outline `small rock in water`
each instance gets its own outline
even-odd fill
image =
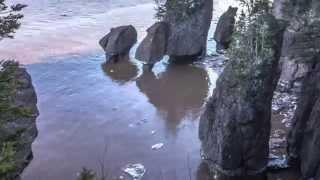
[[[157,150],[161,149],[164,145],[163,143],[159,143],[154,145],[150,148],[153,150]]]
[[[129,175],[134,179],[132,180],[141,180],[145,173],[146,173],[146,169],[145,168],[142,164],[136,163],[138,164],[130,164],[126,165],[123,169],[123,171]]]
[[[152,131],[151,132],[152,136],[153,135],[157,132],[154,130]]]

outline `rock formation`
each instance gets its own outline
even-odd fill
[[[268,163],[269,149],[269,141],[271,121],[271,102],[280,72],[278,66],[283,32],[282,28],[271,14],[261,15],[257,21],[263,23],[257,31],[262,30],[268,32],[261,37],[257,36],[253,37],[257,42],[260,37],[264,40],[263,48],[267,48],[259,52],[248,44],[242,44],[240,47],[236,46],[238,53],[230,57],[230,60],[217,82],[216,87],[203,115],[201,116],[199,128],[199,135],[202,145],[203,157],[210,166],[212,168],[225,175],[235,177],[249,175],[256,175],[262,173],[266,168]]]
[[[213,0],[200,0],[193,3],[191,7],[169,7],[163,20],[168,23],[170,27],[170,35],[168,41],[167,53],[170,57],[178,59],[180,56],[184,60],[189,57],[195,58],[193,57],[203,56],[206,54],[207,40],[208,33],[212,17],[213,4]],[[170,3],[175,4],[176,0],[168,0],[167,3],[170,6]],[[180,13],[179,11],[184,11]]]
[[[229,7],[229,9],[221,16],[219,20],[215,31],[214,38],[217,44],[217,51],[228,49],[232,39],[232,35],[234,31],[235,21],[235,17],[237,13],[238,8]]]
[[[315,180],[320,179],[320,54],[315,61],[316,65],[308,74],[304,81],[302,91],[297,109],[294,118],[294,122],[293,127],[289,135],[288,140],[288,152],[292,163],[293,162],[297,162],[299,163],[294,165],[298,165],[301,164],[301,171],[304,179],[314,178]]]
[[[165,54],[166,54],[167,44],[169,33],[170,33],[168,24],[164,22],[158,22],[151,26],[147,31],[148,33],[137,49],[136,54],[136,59],[143,61],[152,66],[157,62],[162,59]]]
[[[289,21],[291,19],[292,15],[293,4],[291,0],[274,0],[273,3],[273,15],[278,19],[284,20],[288,20]]]
[[[35,120],[38,115],[38,111],[36,106],[37,100],[36,94],[33,87],[30,76],[27,72],[25,68],[19,66],[18,63],[10,61],[0,63],[0,123],[0,179],[11,179],[9,180],[19,179],[19,175],[27,165],[32,158],[31,145],[37,134],[36,124]]]
[[[99,41],[99,43],[106,53],[107,57],[114,57],[127,55],[132,47],[137,41],[137,32],[135,28],[131,25],[127,25],[129,26],[121,26],[114,28],[112,28],[110,32]]]
[[[320,67],[320,1],[313,0],[305,1],[297,0],[294,7],[294,17],[291,21],[291,25],[287,31],[286,34],[288,45],[285,44],[287,48],[286,61],[291,63],[295,68],[293,72],[297,72],[301,76],[302,86],[299,101],[293,120],[293,126],[288,137],[288,153],[292,164],[300,167],[302,175],[302,179],[320,179],[320,133]]]
[[[301,85],[303,79],[313,66],[312,61],[315,56],[319,53],[320,45],[320,37],[319,33],[320,29],[319,21],[320,15],[320,2],[315,0],[310,0],[306,1],[302,0],[296,0],[292,1],[284,0],[275,1],[275,9],[279,10],[274,12],[278,17],[278,18],[289,21],[289,25],[284,35],[284,39],[281,58],[281,61],[283,65],[281,78],[283,81],[287,81],[289,85],[289,89],[297,85]]]

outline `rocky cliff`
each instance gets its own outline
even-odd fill
[[[274,13],[278,19],[282,19],[288,21],[289,25],[284,35],[284,39],[281,58],[282,66],[282,73],[281,78],[283,81],[287,81],[289,85],[288,89],[295,87],[301,87],[301,83],[306,75],[312,68],[313,64],[313,60],[319,52],[320,46],[320,1],[314,0],[276,0],[275,3]]]
[[[302,179],[320,179],[320,133],[320,118],[319,114],[320,104],[320,32],[320,1],[316,0],[276,0],[274,11],[278,19],[288,20],[289,25],[285,32],[281,58],[282,64],[282,75],[281,79],[289,82],[289,89],[298,85],[300,90],[299,101],[293,120],[293,126],[288,137],[288,152],[291,164],[299,166],[302,174]]]
[[[37,132],[35,120],[38,115],[38,110],[36,105],[37,99],[35,91],[32,84],[30,75],[27,72],[25,68],[21,67],[18,63],[11,61],[2,61],[0,64],[0,179],[12,180],[19,179],[20,174],[32,158],[31,145],[37,134]]]
[[[305,179],[311,178],[320,179],[320,112],[320,55],[317,60],[316,64],[310,71],[307,75],[304,81],[301,96],[300,94],[299,102],[294,118],[294,122],[293,127],[289,135],[288,140],[288,151],[291,161],[293,165],[300,165],[302,174]]]
[[[252,24],[254,32],[265,32],[256,34],[252,36],[243,36],[244,38],[240,45],[233,45],[230,57],[231,59],[218,80],[212,97],[207,105],[205,113],[201,116],[199,131],[199,136],[202,143],[203,157],[213,169],[217,170],[226,176],[235,176],[258,175],[264,172],[267,166],[269,153],[269,141],[271,121],[271,103],[274,91],[280,72],[278,67],[282,40],[283,28],[275,19],[271,14],[265,14],[258,17],[256,23]],[[244,33],[246,34],[252,31],[250,26]]]

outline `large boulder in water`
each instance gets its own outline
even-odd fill
[[[238,8],[229,7],[229,8],[220,18],[218,22],[214,36],[214,38],[217,44],[217,50],[223,50],[228,49],[229,46],[232,40],[232,35],[234,31],[235,23],[235,17],[237,13]]]
[[[255,54],[250,53],[250,48],[255,48],[244,44],[240,47],[235,47],[234,51],[238,52],[229,58],[230,60],[217,82],[213,95],[206,106],[206,109],[200,120],[199,131],[199,135],[202,145],[203,157],[211,167],[226,176],[231,176],[235,177],[249,175],[256,175],[263,172],[267,168],[269,153],[269,143],[271,120],[271,104],[273,95],[280,72],[279,67],[280,47],[282,39],[283,29],[278,23],[273,16],[268,14],[260,17],[259,22],[265,22],[260,27],[267,32],[265,37],[256,36],[250,38],[264,38],[266,51]],[[243,56],[236,56],[240,52]]]
[[[114,28],[112,28],[110,32],[99,41],[99,43],[104,50],[108,56],[113,57],[111,56],[127,55],[132,47],[137,41],[137,32],[135,28],[131,25],[127,25],[129,26],[121,26]]]
[[[147,35],[141,43],[138,48],[136,52],[136,59],[138,59],[147,63],[148,64],[152,65],[161,60],[166,53],[168,37],[170,32],[169,31],[169,27],[167,23],[163,22],[158,22],[153,25],[147,30],[148,34]]]
[[[174,0],[169,0],[165,3],[169,6],[178,4],[179,6],[175,7],[167,8],[167,12],[165,16],[164,21],[170,25],[170,35],[168,41],[167,54],[173,58],[178,57],[193,57],[204,56],[206,53],[208,32],[209,30],[212,17],[213,5],[213,0],[200,0],[196,1],[189,6],[182,4],[180,6],[178,1]],[[186,2],[185,1],[181,1],[180,3]]]
[[[0,62],[0,136],[0,179],[7,179],[13,180],[18,179],[23,170],[32,159],[32,152],[31,145],[37,135],[36,123],[35,121],[38,114],[38,110],[36,105],[37,99],[35,91],[33,87],[30,75],[27,72],[25,68],[21,67],[18,63],[11,61],[7,61],[3,62]]]

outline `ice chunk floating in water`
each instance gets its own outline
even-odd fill
[[[157,150],[161,149],[164,145],[163,143],[159,143],[154,145],[150,148],[153,150]]]
[[[129,164],[124,167],[126,168],[123,168],[123,171],[129,175],[134,179],[132,180],[141,180],[144,175],[146,172],[146,171],[145,167],[141,164],[137,164],[139,163],[135,164]]]

